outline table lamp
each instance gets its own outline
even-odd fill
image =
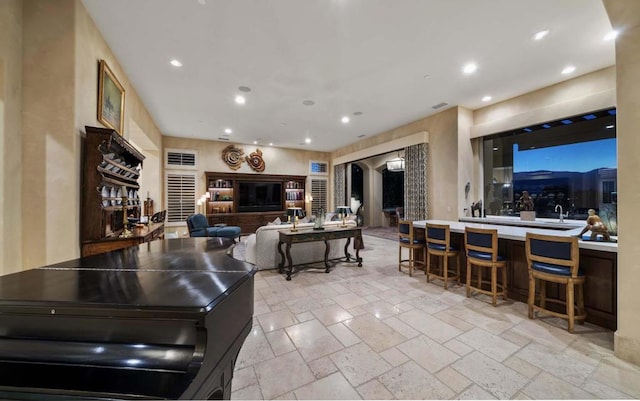
[[[288,208],[286,213],[288,217],[288,221],[292,222],[293,226],[291,230],[291,231],[295,232],[297,230],[296,226],[299,219],[300,218],[304,217],[304,213],[301,207],[294,207],[292,208]]]
[[[336,212],[341,220],[342,220],[342,224],[343,225],[339,226],[343,228],[347,226],[346,223],[346,219],[348,215],[352,213],[350,207],[346,206],[339,206],[336,208]]]

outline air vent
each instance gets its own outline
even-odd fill
[[[440,102],[442,103],[437,104],[431,107],[434,109],[438,109],[448,105],[448,103],[444,102]]]
[[[328,173],[328,162],[320,161],[310,161],[310,168],[309,172],[310,174],[319,175],[327,175]]]
[[[194,169],[197,167],[196,158],[196,152],[191,150],[170,150],[166,149],[166,167],[171,168],[179,168]]]
[[[228,141],[230,139],[227,137],[218,137],[218,140]]]
[[[366,136],[366,134],[362,134],[357,136],[358,138],[362,138]]]

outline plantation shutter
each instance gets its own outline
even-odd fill
[[[328,187],[326,179],[315,179],[311,178],[311,195],[313,199],[312,202],[312,214],[317,216],[319,209],[323,209],[326,214],[328,205],[327,200]]]
[[[195,213],[195,190],[196,178],[194,173],[167,173],[167,177],[166,181],[167,185],[167,223],[177,222],[184,223],[188,216]]]

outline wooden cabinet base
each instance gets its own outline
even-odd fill
[[[111,251],[125,248],[143,243],[152,241],[156,239],[164,238],[164,224],[153,224],[146,227],[132,229],[132,236],[128,238],[113,237],[95,241],[87,241],[82,243],[81,256],[84,257]]]

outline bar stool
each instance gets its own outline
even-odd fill
[[[399,247],[399,262],[398,267],[401,272],[403,267],[410,269],[409,270],[409,275],[412,276],[413,270],[417,264],[424,266],[424,260],[426,259],[425,244],[425,240],[416,238],[414,231],[413,222],[408,220],[399,220],[398,223]],[[423,261],[417,261],[415,258],[415,250],[422,250],[423,254]],[[409,249],[409,254],[408,259],[402,259],[403,248]]]
[[[498,238],[496,229],[485,229],[465,227],[465,244],[467,260],[466,291],[467,298],[471,296],[472,291],[482,293],[492,297],[492,305],[496,307],[497,301],[497,296],[500,295],[505,301],[507,298],[507,280],[506,269],[507,263],[504,257],[498,255]],[[472,270],[473,266],[478,266],[477,281],[477,286],[472,285]],[[483,268],[489,268],[491,272],[491,277],[490,281],[482,279]],[[502,269],[502,283],[497,282],[498,269]],[[490,290],[486,290],[482,288],[482,284],[490,284]]]
[[[448,282],[451,280],[456,280],[459,286],[460,282],[460,254],[459,250],[450,244],[450,225],[443,225],[427,223],[426,228],[427,257],[426,258],[426,281],[430,282],[431,278],[436,278],[444,281],[444,289],[448,289]],[[440,269],[438,273],[431,272],[431,259],[432,255],[443,259],[439,265]],[[450,257],[456,257],[456,263],[455,270],[450,271],[448,263]]]
[[[534,310],[540,311],[555,316],[568,319],[568,329],[569,333],[574,333],[574,322],[583,323],[587,315],[584,305],[584,295],[583,286],[586,278],[583,270],[579,269],[579,258],[578,237],[565,237],[526,233],[526,256],[528,265],[529,281],[528,308],[528,315],[530,319],[534,319]],[[546,282],[552,282],[566,285],[566,300],[546,298]],[[564,304],[566,313],[555,312],[546,308],[546,302],[557,304]],[[536,279],[540,280],[540,290],[539,305],[535,305],[536,291]],[[574,305],[574,286],[577,286],[577,305]]]

